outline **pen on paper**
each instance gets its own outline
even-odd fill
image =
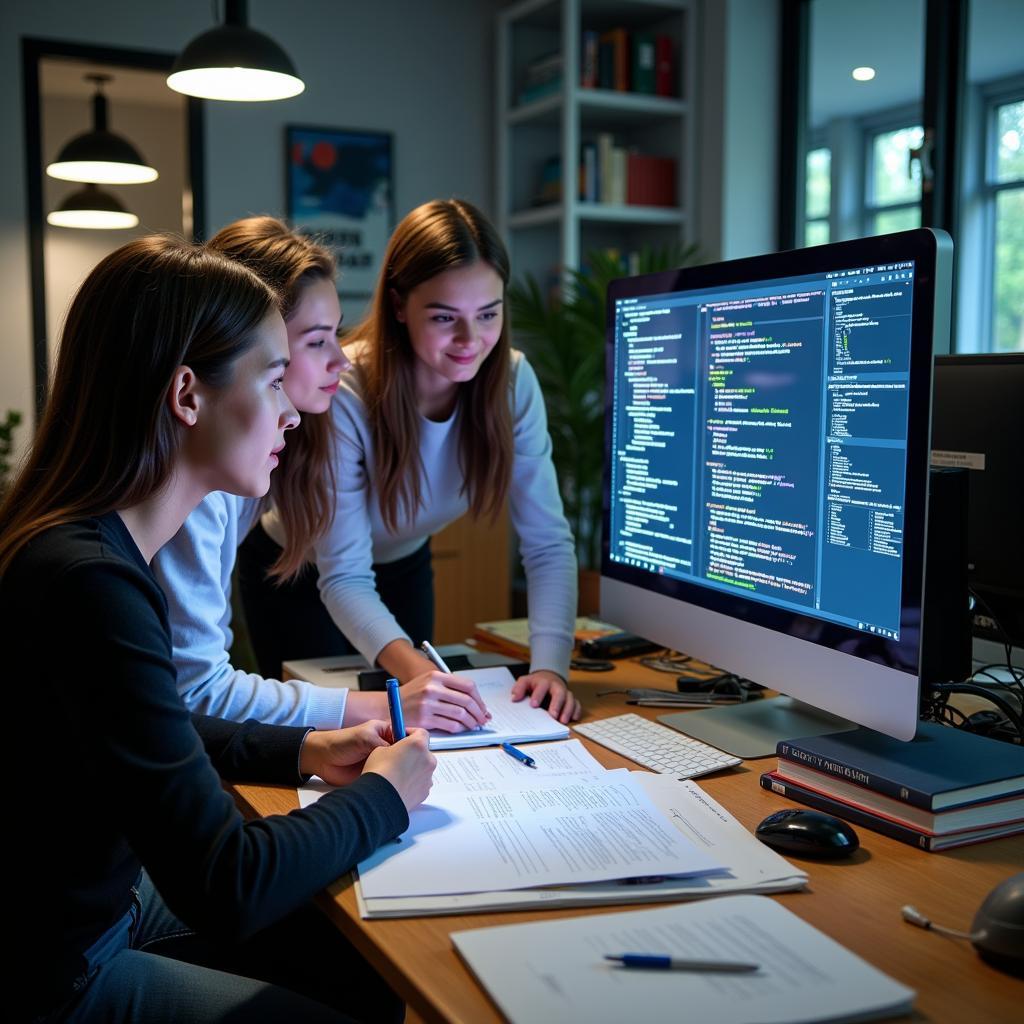
[[[528,767],[536,769],[537,765],[534,759],[508,742],[503,742],[501,745],[502,750]]]
[[[759,970],[760,964],[747,962],[677,958],[658,954],[625,953],[614,955],[605,955],[603,959],[618,962],[625,968],[644,968],[648,969],[705,972],[747,973]]]
[[[427,641],[423,641],[420,646],[423,651],[435,666],[441,671],[447,674],[452,674],[449,668],[431,644]]]

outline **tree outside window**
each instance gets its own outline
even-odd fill
[[[825,146],[809,150],[806,159],[806,185],[804,246],[811,246],[824,244],[830,241],[830,230],[829,219],[831,208],[831,150]]]
[[[920,227],[921,174],[919,162],[910,160],[911,150],[921,147],[924,132],[919,125],[908,125],[877,133],[870,138],[867,198],[865,213],[866,234],[880,234]]]
[[[991,169],[989,187],[994,208],[993,257],[993,304],[992,347],[994,351],[1024,350],[1024,99],[997,105],[994,111],[994,159],[990,164]]]

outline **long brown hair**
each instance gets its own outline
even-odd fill
[[[0,574],[6,571],[17,552],[36,535],[55,525],[132,506],[151,496],[167,482],[183,437],[166,399],[176,367],[187,364],[210,387],[223,387],[230,381],[234,362],[255,343],[255,329],[275,307],[276,296],[255,274],[216,252],[166,236],[149,236],[126,244],[103,259],[87,277],[74,298],[63,329],[51,396],[30,454],[0,508]]]
[[[507,251],[495,229],[474,205],[456,199],[431,201],[413,210],[398,225],[387,246],[384,265],[368,317],[354,333],[369,344],[359,367],[374,446],[375,479],[383,521],[394,532],[402,511],[413,520],[423,503],[419,446],[420,430],[414,374],[415,359],[406,325],[397,320],[392,291],[404,300],[413,288],[443,272],[482,261],[494,269],[507,289],[510,271]],[[509,490],[513,456],[512,416],[510,406],[510,331],[506,310],[499,339],[473,380],[458,386],[460,426],[459,455],[469,507],[474,517],[497,518]]]
[[[280,456],[280,464],[272,475],[269,496],[281,520],[286,539],[281,553],[269,571],[280,583],[296,576],[306,563],[313,543],[329,529],[334,516],[334,482],[333,435],[330,414],[302,416],[300,427],[290,434],[287,446]],[[282,314],[287,322],[294,313],[306,285],[321,280],[335,281],[336,262],[329,251],[270,215],[240,219],[220,230],[208,243],[211,247],[248,266],[280,294]]]

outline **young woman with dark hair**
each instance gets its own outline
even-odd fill
[[[342,315],[336,290],[334,258],[326,249],[272,217],[243,218],[218,231],[208,246],[253,270],[278,293],[287,331],[290,362],[283,375],[283,389],[303,417],[271,477],[270,496],[288,540],[265,568],[272,579],[285,584],[313,571],[308,563],[315,540],[327,533],[333,521],[337,452],[329,410],[342,371],[351,368],[336,341]],[[154,573],[168,597],[179,693],[190,710],[234,720],[251,717],[268,723],[333,728],[388,716],[385,695],[314,686],[301,680],[278,681],[280,666],[261,677],[232,667],[229,652],[232,643],[230,590],[237,549],[267,504],[265,500],[216,491],[203,500],[153,562]],[[402,689],[406,721],[413,726],[455,731],[486,720],[486,712],[471,680],[441,674],[428,665]],[[301,650],[328,617],[317,601],[312,617],[302,607],[282,602],[274,629],[293,637]],[[258,646],[262,641],[257,628],[253,638]]]
[[[433,631],[433,604],[429,536],[466,512],[494,520],[508,501],[527,575],[531,641],[531,672],[517,681],[514,696],[539,704],[547,698],[551,715],[567,722],[579,716],[579,705],[567,686],[576,599],[576,565],[572,537],[563,513],[552,461],[543,400],[535,374],[522,354],[511,349],[504,302],[510,267],[504,244],[486,218],[470,203],[454,200],[429,202],[407,214],[390,239],[369,317],[354,332],[350,353],[355,370],[344,377],[331,409],[339,436],[334,520],[329,532],[315,544],[319,598],[312,586],[312,571],[292,587],[269,580],[268,573],[289,541],[288,527],[275,504],[243,544],[239,558],[244,603],[263,671],[279,670],[281,657],[319,656],[355,650],[405,681],[427,670],[431,665],[413,646]],[[316,625],[317,634],[287,628],[288,617]]]
[[[152,236],[129,243],[99,262],[72,302],[62,337],[53,388],[33,449],[0,508],[0,610],[9,687],[10,760],[28,780],[12,789],[17,885],[27,896],[7,918],[17,948],[13,1003],[40,1020],[69,1021],[345,1020],[336,1010],[252,976],[257,946],[274,975],[316,950],[274,940],[278,924],[320,889],[407,826],[409,810],[428,793],[434,762],[422,730],[393,745],[383,721],[331,732],[191,717],[177,694],[166,603],[148,564],[197,503],[215,488],[254,498],[266,492],[287,432],[299,419],[281,386],[289,351],[275,294],[250,270],[206,248]],[[220,776],[296,784],[313,772],[344,786],[306,810],[247,824],[221,786]],[[372,972],[349,950],[338,972],[357,971],[358,985],[325,993],[337,1007],[374,986]],[[396,1008],[378,1005],[363,1016],[395,1016]]]

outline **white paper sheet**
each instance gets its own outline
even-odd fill
[[[523,779],[488,792],[467,793],[448,787],[412,813],[410,828],[398,842],[385,845],[359,865],[360,881],[365,897],[415,896],[488,891],[652,875],[698,875],[722,870],[719,862],[684,837],[655,807],[640,785],[624,770],[575,777]]]
[[[505,666],[461,671],[456,674],[473,679],[492,717],[487,726],[478,729],[456,734],[432,730],[430,734],[430,746],[433,751],[499,745],[503,742],[517,743],[569,738],[569,728],[556,721],[543,708],[530,706],[529,697],[515,703],[509,697],[515,680]]]
[[[566,1021],[613,1024],[642,1019],[645,1024],[678,1024],[680,1020],[736,1024],[798,1024],[811,1021],[859,1020],[910,1011],[915,992],[891,979],[774,901],[762,896],[739,895],[662,908],[539,922],[452,933],[452,940],[460,954],[512,1024],[562,1024]],[[745,960],[762,965],[752,975],[623,969],[602,957],[625,952],[664,953],[683,958]]]
[[[680,832],[728,869],[728,874],[681,879],[667,878],[638,882],[609,881],[558,887],[433,896],[367,899],[359,882],[355,887],[362,917],[373,918],[438,915],[540,907],[554,908],[590,905],[678,901],[745,892],[781,892],[805,888],[808,875],[760,842],[730,814],[695,783],[645,772],[632,772],[633,777]]]

